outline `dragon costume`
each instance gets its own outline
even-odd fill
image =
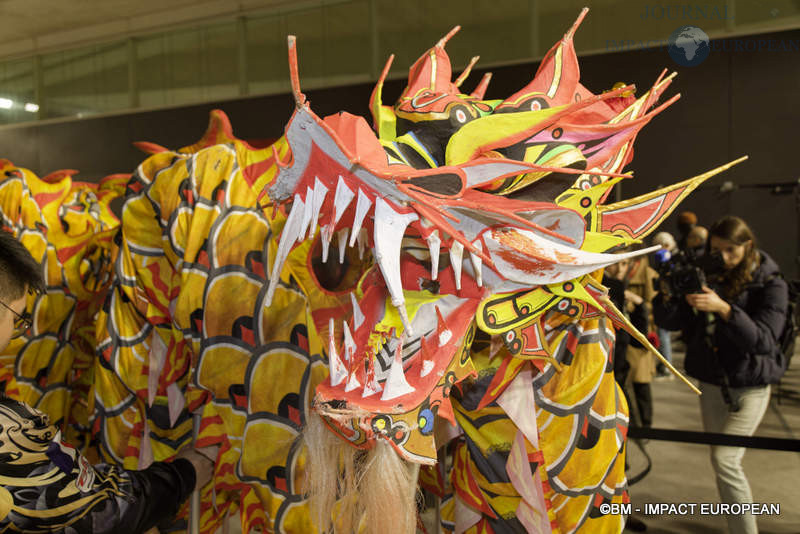
[[[13,233],[42,265],[47,294],[29,296],[27,308],[33,319],[31,329],[14,339],[0,356],[0,383],[5,394],[45,412],[67,440],[85,452],[89,439],[89,401],[95,350],[95,319],[108,292],[112,276],[113,237],[119,222],[110,209],[110,202],[120,196],[130,174],[111,175],[96,183],[72,181],[75,170],[56,171],[41,179],[27,169],[17,167],[7,160],[0,160],[0,212],[4,229]]]
[[[678,97],[655,105],[673,78],[663,75],[638,99],[629,85],[596,95],[581,84],[572,37],[586,11],[546,56],[530,84],[505,99],[486,100],[488,74],[469,95],[459,90],[474,62],[454,81],[445,46],[457,27],[411,65],[407,86],[393,107],[382,104],[382,86],[392,60],[385,67],[371,98],[372,124],[345,112],[320,119],[300,91],[294,38],[289,39],[290,72],[296,108],[281,138],[265,149],[236,138],[222,112],[212,112],[210,127],[199,142],[175,151],[146,143],[152,155],[140,165],[128,183],[111,289],[98,321],[92,424],[104,457],[134,469],[171,457],[192,439],[191,411],[202,413],[198,445],[220,444],[214,482],[204,489],[201,530],[212,533],[229,513],[239,510],[245,533],[256,527],[272,532],[407,532],[415,528],[417,479],[442,498],[442,527],[457,532],[619,532],[625,519],[599,513],[600,503],[627,501],[624,467],[627,408],[612,373],[614,330],[622,327],[655,351],[610,302],[599,280],[603,266],[650,251],[618,252],[649,234],[698,184],[738,161],[632,200],[605,203],[615,183],[631,177],[626,171],[639,130]],[[441,449],[452,455],[446,481],[435,465]]]

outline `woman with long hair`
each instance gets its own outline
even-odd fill
[[[788,289],[777,264],[765,253],[757,248],[754,233],[741,218],[726,215],[711,226],[706,247],[706,263],[717,263],[717,268],[707,268],[707,283],[699,294],[669,295],[666,287],[654,300],[655,323],[665,328],[682,331],[687,347],[685,365],[687,373],[700,381],[700,404],[704,429],[708,432],[750,436],[755,432],[768,406],[771,383],[777,382],[783,371],[779,340],[785,326],[788,301]],[[750,503],[754,500],[742,466],[744,447],[711,446],[711,460],[721,501],[727,503]],[[750,514],[727,515],[729,531],[733,533],[757,533],[756,517]]]

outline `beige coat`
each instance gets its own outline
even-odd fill
[[[628,290],[643,298],[648,318],[648,331],[654,331],[654,326],[652,315],[652,301],[656,293],[654,282],[658,277],[656,271],[649,266],[646,257],[642,257],[632,262],[627,274]],[[628,377],[634,382],[641,383],[650,383],[656,372],[655,356],[646,349],[635,347],[629,345],[626,354],[626,358],[631,367]],[[633,303],[626,301],[626,306],[629,312],[634,307]]]

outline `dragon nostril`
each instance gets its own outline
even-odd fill
[[[424,279],[420,279],[420,288],[435,294],[438,294],[440,289],[440,282],[432,280],[423,278]]]

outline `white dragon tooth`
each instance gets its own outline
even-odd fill
[[[335,192],[334,201],[335,214],[333,224],[334,228],[338,224],[344,212],[352,201],[355,195],[345,182],[341,174],[338,178],[337,188]]]
[[[287,256],[299,235],[302,222],[302,215],[304,211],[304,204],[297,193],[295,194],[293,206],[284,226],[278,248],[276,253],[267,294],[265,298],[265,307],[270,306],[279,280],[281,271]]]
[[[434,364],[433,360],[423,360],[420,372],[420,377],[424,377],[428,375],[433,369],[434,368]]]
[[[359,188],[354,220],[349,245],[351,248],[355,243],[356,239],[359,234],[365,217],[371,207],[372,203],[367,195]]]
[[[347,371],[344,365],[339,358],[337,353],[334,332],[334,322],[333,318],[329,318],[329,367],[331,383],[332,386],[338,386],[347,376]]]
[[[394,357],[385,385],[381,399],[381,401],[387,401],[415,391],[415,388],[408,383],[405,376],[403,368],[402,352],[403,344],[402,342],[396,346]]]
[[[338,243],[339,253],[339,263],[343,265],[345,255],[345,251],[348,239],[348,235],[350,230],[349,228],[343,228],[337,232]]]
[[[392,304],[397,308],[408,336],[413,335],[405,306],[400,267],[400,254],[402,238],[408,225],[419,218],[415,213],[406,213],[402,214],[396,211],[382,198],[378,198],[376,202],[374,228],[375,255],[392,300]]]
[[[361,387],[361,385],[356,376],[356,371],[354,370],[350,376],[350,377],[345,388],[345,392],[349,392],[353,390],[357,389]]]
[[[377,380],[374,370],[374,355],[370,360],[363,391],[362,394],[362,398],[365,398],[379,392],[383,389]]]
[[[438,230],[434,230],[426,239],[429,248],[431,265],[431,279],[435,281],[438,277],[438,269],[441,241]]]
[[[482,258],[470,250],[470,259],[475,272],[476,280],[478,286],[482,288]],[[474,244],[478,250],[482,250],[482,244],[480,241],[476,241]]]
[[[363,256],[367,246],[367,242],[368,238],[366,229],[363,228],[359,230],[357,241],[358,245],[359,259],[363,259]]]
[[[305,201],[305,209],[304,209],[301,227],[298,238],[298,243],[304,240],[306,232],[310,223],[313,213],[313,190],[307,186]]]
[[[365,319],[365,317],[356,299],[355,294],[351,292],[350,294],[353,311],[353,325],[355,330],[358,330],[363,323]]]
[[[350,362],[354,358],[356,347],[352,334],[348,325],[345,320],[343,324],[344,338],[344,357],[346,361]]]
[[[309,230],[309,238],[313,238],[315,234],[319,216],[321,209],[328,191],[328,188],[320,181],[318,177],[315,177],[314,193],[312,211],[312,221]]]
[[[456,289],[461,291],[461,274],[462,268],[463,248],[464,248],[462,244],[454,239],[449,252],[451,265],[454,273]]]
[[[332,225],[326,225],[321,228],[322,254],[322,260],[325,264],[328,261],[329,249],[332,236]]]

